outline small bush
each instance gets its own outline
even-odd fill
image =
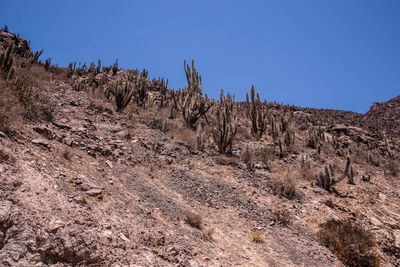
[[[256,243],[263,243],[264,241],[263,242],[263,237],[261,233],[257,232],[253,232],[251,236],[252,236],[252,241]]]
[[[239,162],[240,161],[236,158],[234,157],[230,157],[222,154],[215,157],[215,162],[219,165],[227,165],[236,166]]]
[[[290,214],[288,210],[283,208],[280,208],[273,211],[273,214],[275,218],[276,223],[277,223],[283,226],[288,226],[290,223],[291,225],[291,218]]]
[[[67,160],[67,161],[71,161],[73,155],[72,154],[71,152],[67,147],[62,153],[63,158]]]
[[[385,165],[385,174],[389,175],[393,177],[397,177],[399,174],[399,168],[398,163],[394,160],[391,159],[387,161]]]
[[[187,223],[193,227],[200,229],[201,229],[202,220],[202,216],[198,213],[188,210],[186,212],[185,210],[185,215]]]
[[[272,185],[272,189],[274,194],[279,195],[288,199],[295,199],[300,197],[300,195],[298,194],[294,179],[287,174],[283,177],[274,181]]]
[[[213,235],[215,232],[215,228],[213,227],[209,227],[204,230],[203,234],[205,238],[210,240],[213,239]]]
[[[338,220],[332,219],[320,225],[320,229],[318,234],[321,244],[329,248],[333,252],[334,252],[341,261],[348,266],[379,266],[380,260],[372,251],[375,246],[375,241],[372,233],[364,229],[350,219],[344,220]]]

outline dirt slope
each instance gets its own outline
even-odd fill
[[[0,266],[246,266],[343,266],[339,258],[317,240],[318,225],[330,219],[352,218],[372,232],[378,244],[373,252],[381,258],[381,266],[399,266],[400,230],[400,191],[398,173],[388,173],[388,164],[398,164],[398,159],[388,159],[385,141],[368,127],[362,128],[356,123],[364,115],[335,111],[309,110],[293,107],[293,122],[296,133],[295,147],[280,158],[277,145],[269,134],[258,140],[251,137],[245,119],[230,156],[220,156],[211,140],[203,152],[190,142],[196,133],[185,128],[180,118],[170,119],[170,130],[162,131],[153,125],[163,113],[150,103],[146,110],[128,109],[122,113],[117,113],[113,102],[100,97],[87,88],[77,91],[72,84],[86,77],[77,75],[67,79],[60,75],[46,72],[38,76],[41,80],[40,87],[54,106],[52,120],[25,120],[14,125],[12,134],[0,131]],[[341,176],[346,162],[346,155],[350,155],[355,175],[355,184],[348,184],[346,178],[335,184],[335,194],[317,186],[314,176],[328,164],[332,165],[337,177]],[[246,146],[252,149],[272,148],[274,155],[268,162],[256,161],[251,169],[242,159]],[[315,124],[324,124],[325,138],[318,150],[307,146],[308,128]],[[200,229],[189,225],[185,214],[188,210],[200,213],[203,219]],[[362,155],[368,145],[368,153],[379,158],[378,164]],[[43,66],[34,66],[21,70],[27,72],[44,71]],[[299,167],[304,156],[311,162],[308,170]],[[394,137],[388,145],[398,154],[398,145]],[[271,104],[271,109],[280,112],[289,108]],[[278,216],[279,212],[289,219],[287,226]],[[367,119],[377,116],[373,107],[367,115]],[[361,180],[363,175],[372,177],[369,182]],[[294,188],[293,196],[286,194],[288,188]],[[91,79],[98,83],[101,78],[100,74]],[[336,137],[339,143],[337,147],[331,144]],[[395,110],[391,106],[380,113]],[[382,125],[377,125],[377,131],[382,132]],[[261,242],[254,242],[258,234]],[[125,75],[122,69],[117,76]],[[211,239],[206,236],[214,231]]]

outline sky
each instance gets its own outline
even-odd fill
[[[183,88],[187,85],[183,65],[184,59],[195,60],[196,69],[202,77],[204,90],[210,97],[219,98],[220,89],[234,94],[237,100],[245,100],[245,94],[253,84],[263,100],[305,107],[348,110],[365,114],[374,101],[383,102],[400,95],[400,0],[277,0],[273,1],[243,0],[162,1],[110,0],[61,1],[47,0],[1,0],[0,25],[7,25],[9,30],[30,41],[33,50],[45,49],[41,59],[51,58],[53,65],[66,66],[71,62],[96,62],[100,58],[103,65],[111,65],[117,57],[121,67],[129,69],[148,69],[150,77],[164,76],[169,79],[169,88]]]

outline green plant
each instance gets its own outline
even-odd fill
[[[182,113],[184,119],[186,123],[190,128],[194,128],[194,124],[201,118],[199,117],[205,116],[208,111],[211,107],[212,103],[207,96],[208,95],[203,96],[203,89],[202,84],[201,77],[196,70],[194,64],[194,59],[192,62],[192,68],[187,64],[185,59],[184,66],[185,72],[188,84],[187,89],[178,92],[177,96],[177,102]]]
[[[4,79],[11,79],[14,73],[14,68],[12,68],[13,62],[13,58],[11,54],[12,48],[10,45],[5,52],[0,54],[0,71],[1,77],[2,75]]]
[[[260,102],[259,92],[255,93],[254,85],[253,84],[250,90],[251,102],[249,102],[249,95],[247,91],[246,94],[246,103],[247,113],[251,121],[251,131],[253,135],[259,138],[261,138],[267,127],[267,120],[266,122],[267,115],[267,111],[265,103],[264,104]]]
[[[375,246],[375,241],[372,233],[362,227],[351,220],[352,219],[340,220],[331,219],[320,225],[320,229],[318,235],[321,244],[329,248],[342,262],[348,266],[379,266],[380,260],[377,255],[372,251]]]
[[[205,135],[204,128],[204,124],[200,124],[198,127],[197,132],[197,149],[201,151],[205,150],[204,149],[206,140]]]
[[[117,107],[116,112],[120,112],[128,105],[132,98],[133,93],[134,91],[131,83],[127,82],[123,83],[121,79],[115,83],[114,87],[115,99]]]
[[[325,166],[325,173],[322,172],[322,171],[318,174],[320,175],[316,175],[317,185],[322,188],[328,191],[329,192],[331,192],[331,188],[333,184],[333,178],[331,178],[331,175],[329,171],[328,166]]]
[[[42,54],[44,50],[42,49],[43,50],[37,51],[32,55],[31,60],[32,65],[33,63],[37,63],[39,58]]]
[[[117,73],[119,69],[118,66],[118,58],[117,58],[112,67],[112,73],[114,77]]]
[[[237,127],[236,123],[233,117],[234,98],[228,92],[228,96],[224,96],[222,89],[220,95],[220,101],[217,107],[215,117],[216,115],[216,124],[213,130],[213,136],[214,140],[217,144],[218,150],[221,154],[225,154],[230,152],[232,147],[233,141],[236,133]]]

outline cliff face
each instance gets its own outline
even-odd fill
[[[204,124],[204,149],[199,150],[196,143],[197,133],[186,126],[180,111],[172,109],[171,90],[161,91],[157,82],[146,80],[148,99],[144,109],[132,101],[123,112],[116,112],[115,99],[108,89],[117,81],[133,78],[135,71],[105,69],[100,73],[47,66],[39,62],[31,63],[34,56],[21,38],[0,31],[0,53],[11,44],[22,49],[13,51],[15,74],[13,79],[0,79],[0,266],[283,266],[342,266],[343,255],[320,241],[321,224],[331,220],[351,220],[370,233],[376,241],[368,255],[378,255],[382,266],[400,266],[400,234],[398,226],[400,219],[399,143],[389,135],[389,145],[385,144],[381,134],[388,132],[397,136],[388,123],[398,118],[399,97],[382,104],[375,104],[366,115],[340,111],[308,109],[269,104],[269,111],[276,119],[277,138],[271,135],[272,126],[268,124],[267,133],[260,138],[253,137],[249,128],[250,122],[238,103],[234,108],[240,124],[230,155],[220,155],[211,134],[215,121],[213,110],[199,122]],[[387,123],[368,127],[382,117]],[[166,106],[159,105],[158,99],[164,99]],[[326,180],[331,182],[331,189],[326,186]],[[285,122],[290,131],[282,129]],[[345,168],[349,158],[351,166]]]

